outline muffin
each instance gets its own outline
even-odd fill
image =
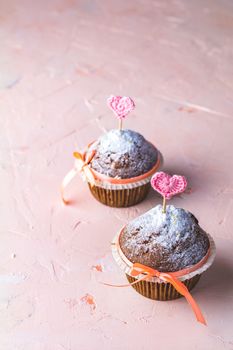
[[[160,164],[160,155],[156,147],[149,142],[140,134],[132,130],[126,129],[121,130],[117,129],[113,129],[102,136],[96,141],[90,145],[86,153],[87,158],[91,153],[95,153],[88,165],[94,174],[96,180],[94,186],[88,183],[91,192],[95,198],[104,204],[114,207],[125,207],[137,204],[144,199],[148,192],[150,187],[150,178],[157,170]]]
[[[202,272],[208,268],[212,262],[214,257],[214,244],[211,238],[199,225],[198,221],[194,215],[187,211],[181,208],[177,208],[171,205],[167,205],[165,214],[162,211],[162,206],[158,205],[144,214],[133,220],[122,229],[115,239],[113,247],[113,254],[116,260],[126,273],[127,278],[130,283],[136,282],[138,278],[131,274],[133,264],[140,264],[159,272],[159,274],[168,273],[175,276],[186,285],[189,291],[195,286],[199,279]],[[147,297],[158,300],[169,300],[178,298],[182,295],[177,291],[172,284],[157,277],[154,277],[149,280],[142,280],[132,285],[139,293]]]
[[[118,96],[111,95],[107,100],[107,104],[117,118],[119,129],[113,129],[103,135],[96,141],[89,144],[84,152],[75,151],[73,154],[76,159],[74,166],[63,179],[61,187],[61,196],[64,203],[67,204],[71,202],[65,198],[65,191],[67,187],[76,175],[80,173],[85,181],[87,182],[91,192],[96,199],[102,203],[112,207],[127,207],[137,204],[145,198],[150,188],[150,180],[152,176],[158,169],[161,164],[162,159],[161,155],[154,145],[149,142],[140,134],[134,131],[126,129],[122,129],[123,125],[123,121],[126,117],[135,107],[135,103],[130,97],[124,96]]]

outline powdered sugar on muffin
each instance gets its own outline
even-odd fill
[[[90,164],[91,168],[102,174],[104,174],[110,177],[129,178],[135,177],[143,174],[151,170],[158,160],[158,150],[151,144],[140,134],[134,131],[126,129],[123,130],[113,129],[99,138],[96,142],[91,145],[90,150],[96,149],[96,153]]]
[[[132,263],[137,262],[154,268],[160,271],[170,272],[180,270],[195,264],[205,256],[209,247],[209,242],[207,234],[202,230],[193,214],[181,208],[177,208],[171,205],[167,205],[166,213],[162,213],[162,206],[158,205],[146,213],[130,222],[125,228],[120,237],[120,245],[123,252]]]

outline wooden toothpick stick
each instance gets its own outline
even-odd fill
[[[122,119],[119,119],[119,130],[122,130]]]
[[[162,212],[165,213],[166,213],[166,199],[164,195],[163,200]]]

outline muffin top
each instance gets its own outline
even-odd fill
[[[126,257],[133,263],[140,263],[158,270],[162,272],[171,272],[178,271],[198,263],[207,253],[209,246],[209,240],[207,235],[199,225],[195,216],[189,212],[181,208],[177,208],[171,205],[167,205],[166,209],[166,213],[162,213],[162,206],[158,205],[149,211],[135,219],[126,225],[120,236],[120,247]]]
[[[102,136],[90,146],[89,150],[96,150],[96,153],[91,162],[90,167],[102,174],[112,177],[117,177],[122,179],[135,177],[143,174],[151,170],[158,160],[158,150],[140,134],[134,131],[127,129],[121,130],[113,129]]]

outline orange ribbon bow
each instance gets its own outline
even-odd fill
[[[91,169],[88,165],[90,163],[94,156],[96,152],[94,149],[86,160],[86,152],[83,154],[78,152],[74,152],[73,154],[76,159],[75,166],[72,170],[70,170],[63,180],[61,187],[61,196],[64,203],[64,204],[68,204],[69,202],[64,197],[64,193],[65,189],[72,179],[76,176],[77,172],[82,172],[85,177],[85,178],[90,184],[92,187],[95,183],[95,177]]]
[[[188,302],[191,306],[196,316],[197,321],[198,321],[206,326],[206,322],[199,307],[196,302],[191,295],[188,289],[177,277],[178,273],[173,272],[175,273],[169,272],[170,273],[159,272],[159,271],[139,263],[134,263],[132,267],[130,272],[131,276],[136,277],[140,275],[141,274],[145,274],[145,276],[132,283],[134,284],[144,279],[148,279],[148,277],[156,277],[164,281],[164,282],[168,282],[171,283],[178,292],[185,297]]]

